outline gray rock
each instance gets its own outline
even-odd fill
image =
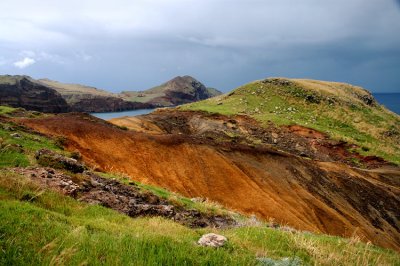
[[[220,247],[224,246],[227,241],[227,238],[224,236],[212,233],[211,233],[203,235],[198,241],[198,244],[202,246],[216,247]]]

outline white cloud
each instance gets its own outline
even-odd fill
[[[34,64],[36,62],[33,58],[25,57],[25,58],[19,61],[15,62],[14,61],[14,66],[18,68],[23,69],[29,66]]]

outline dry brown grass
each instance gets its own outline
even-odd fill
[[[302,87],[332,95],[341,97],[353,100],[357,100],[361,102],[361,100],[355,99],[353,95],[350,94],[350,92],[355,92],[361,95],[366,95],[367,93],[363,88],[349,84],[345,83],[314,80],[302,79],[290,79]]]
[[[376,265],[393,265],[394,261],[379,254],[379,251],[368,242],[366,245],[361,243],[361,238],[356,235],[347,240],[343,239],[336,242],[327,242],[317,241],[302,234],[296,234],[292,236],[295,244],[298,248],[305,249],[315,262],[315,265],[355,265],[359,266]],[[324,246],[324,248],[320,247]]]
[[[118,96],[114,94],[103,90],[88,86],[76,84],[72,84],[64,83],[59,82],[46,79],[40,79],[39,82],[51,87],[56,90],[63,95],[67,95],[79,93],[82,94],[91,94],[101,96],[115,97]]]

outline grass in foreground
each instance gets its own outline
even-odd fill
[[[47,265],[52,264],[75,265],[98,265],[102,264],[113,265],[257,265],[261,262],[256,258],[270,258],[276,261],[286,257],[301,261],[305,265],[313,264],[322,265],[395,265],[400,263],[400,256],[392,251],[353,241],[322,235],[283,232],[262,226],[254,227],[244,227],[224,230],[208,229],[190,229],[168,220],[160,218],[131,218],[100,206],[92,206],[78,202],[71,198],[40,188],[25,178],[1,169],[0,174],[0,255],[0,265]],[[229,240],[227,245],[218,249],[199,247],[196,242],[202,234],[211,231],[227,236]]]

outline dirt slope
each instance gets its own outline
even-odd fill
[[[352,168],[343,163],[334,161],[324,162],[302,157],[267,146],[259,147],[242,142],[228,141],[217,141],[216,136],[185,134],[181,132],[169,132],[159,123],[153,123],[155,128],[162,129],[163,133],[143,133],[122,130],[103,121],[87,115],[67,114],[44,118],[20,120],[26,125],[46,134],[56,136],[64,136],[68,139],[67,146],[68,150],[79,150],[87,163],[94,167],[108,171],[125,173],[135,180],[161,186],[189,197],[206,197],[242,212],[252,214],[300,229],[344,236],[350,236],[354,234],[381,246],[400,250],[400,225],[399,221],[400,191],[399,172],[398,168],[367,170]],[[146,123],[152,123],[150,118]]]

